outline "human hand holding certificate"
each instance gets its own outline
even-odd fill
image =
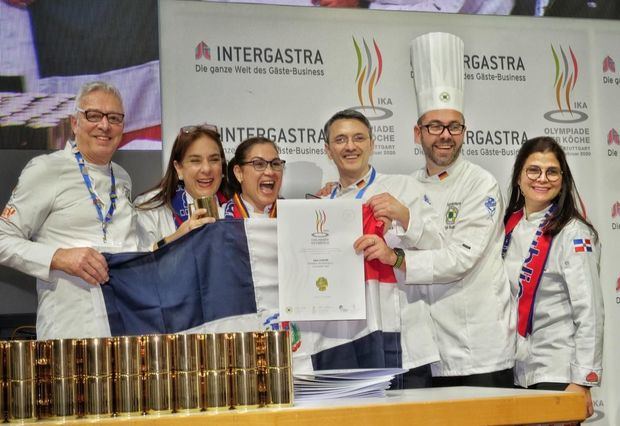
[[[279,306],[282,320],[296,321],[313,320],[345,320],[366,318],[365,289],[363,256],[356,254],[352,244],[362,233],[362,201],[354,200],[278,200],[278,248]]]

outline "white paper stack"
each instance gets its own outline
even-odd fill
[[[366,397],[384,397],[392,379],[397,375],[406,372],[406,369],[390,368],[388,369],[361,369],[339,370],[326,370],[294,375],[294,386],[295,402],[307,402],[330,399]]]

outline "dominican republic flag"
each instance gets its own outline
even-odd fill
[[[592,247],[591,240],[589,239],[574,239],[573,241],[574,251],[577,252],[592,252]]]
[[[34,1],[28,7],[39,74],[39,78],[33,90],[45,93],[76,93],[84,82],[96,80],[104,80],[118,87],[123,97],[126,115],[125,132],[121,146],[133,141],[136,148],[161,148],[161,121],[159,65],[158,9],[156,0],[115,0],[93,1],[55,0],[51,1]]]
[[[140,335],[156,333],[255,331],[289,326],[292,334],[293,354],[296,372],[315,369],[400,367],[402,363],[402,352],[400,340],[400,320],[395,309],[397,299],[395,279],[380,271],[366,272],[367,320],[351,321],[312,321],[283,324],[279,322],[278,295],[277,241],[276,219],[226,219],[205,226],[154,252],[105,254],[109,267],[110,281],[102,287],[111,335]],[[382,275],[386,282],[381,282]]]

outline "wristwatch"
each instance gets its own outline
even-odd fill
[[[398,269],[400,268],[403,262],[405,257],[405,253],[403,249],[397,247],[393,249],[393,250],[397,257],[397,258],[393,266],[393,268]]]

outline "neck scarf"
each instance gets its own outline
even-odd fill
[[[536,293],[539,286],[550,250],[552,241],[552,237],[544,232],[544,228],[550,216],[556,208],[554,204],[547,212],[539,225],[532,242],[528,251],[528,255],[524,260],[518,279],[519,286],[518,297],[518,308],[517,331],[522,337],[526,337],[532,332],[533,310]],[[524,214],[523,209],[512,214],[508,220],[505,229],[505,237],[502,249],[502,257],[505,257],[508,247],[509,247],[513,231],[523,217]]]
[[[250,217],[249,211],[248,210],[239,193],[235,193],[229,202],[225,205],[225,218],[241,218],[246,219]],[[277,218],[277,202],[275,202],[270,206],[266,207],[269,211],[269,218]]]

